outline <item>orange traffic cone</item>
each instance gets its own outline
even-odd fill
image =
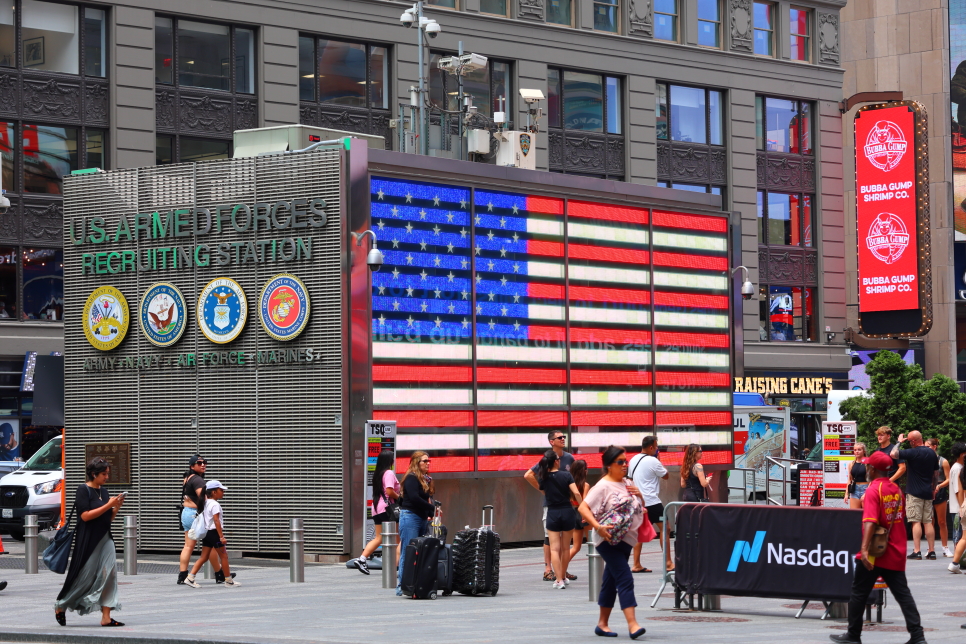
[[[0,554],[6,554],[5,550],[3,546],[2,537],[0,537]]]

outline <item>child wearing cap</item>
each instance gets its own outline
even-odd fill
[[[226,547],[227,543],[224,533],[223,514],[219,501],[227,490],[219,481],[213,480],[206,483],[206,500],[203,511],[207,532],[201,542],[202,546],[202,554],[193,567],[184,584],[196,588],[200,588],[200,584],[195,581],[195,577],[206,561],[211,560],[215,573],[216,583],[223,583],[227,586],[239,586],[240,582],[235,581],[234,576],[230,571]],[[212,557],[213,551],[218,556]]]

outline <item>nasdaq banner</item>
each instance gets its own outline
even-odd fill
[[[856,562],[854,557],[861,545],[861,512],[857,510],[746,505],[694,504],[680,507],[676,521],[676,582],[690,593],[715,594],[807,600],[848,601]]]
[[[859,301],[859,311],[865,335],[922,335],[931,324],[930,285],[927,263],[923,259],[928,256],[929,235],[925,148],[925,119],[918,104],[904,101],[860,110],[855,119],[855,143]]]

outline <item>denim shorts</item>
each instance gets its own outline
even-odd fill
[[[181,515],[181,520],[183,531],[189,531],[198,512],[196,508],[183,507]]]
[[[852,498],[863,499],[868,487],[868,483],[855,483],[855,487],[854,491],[851,495]]]

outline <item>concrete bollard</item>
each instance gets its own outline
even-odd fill
[[[397,535],[395,522],[384,522],[382,525],[382,587],[385,589],[395,588],[397,580],[396,561],[396,539]]]
[[[124,516],[124,575],[129,576],[137,575],[137,542],[138,520],[138,516]]]
[[[292,518],[290,524],[290,583],[304,583],[304,578],[305,557],[304,550],[304,520],[300,518]]]
[[[39,527],[37,515],[26,515],[24,523],[25,560],[25,574],[39,574],[38,557],[38,543]]]
[[[589,601],[593,602],[597,601],[600,593],[604,563],[597,551],[592,539],[587,542],[587,550],[589,570],[588,569],[589,591]]]

